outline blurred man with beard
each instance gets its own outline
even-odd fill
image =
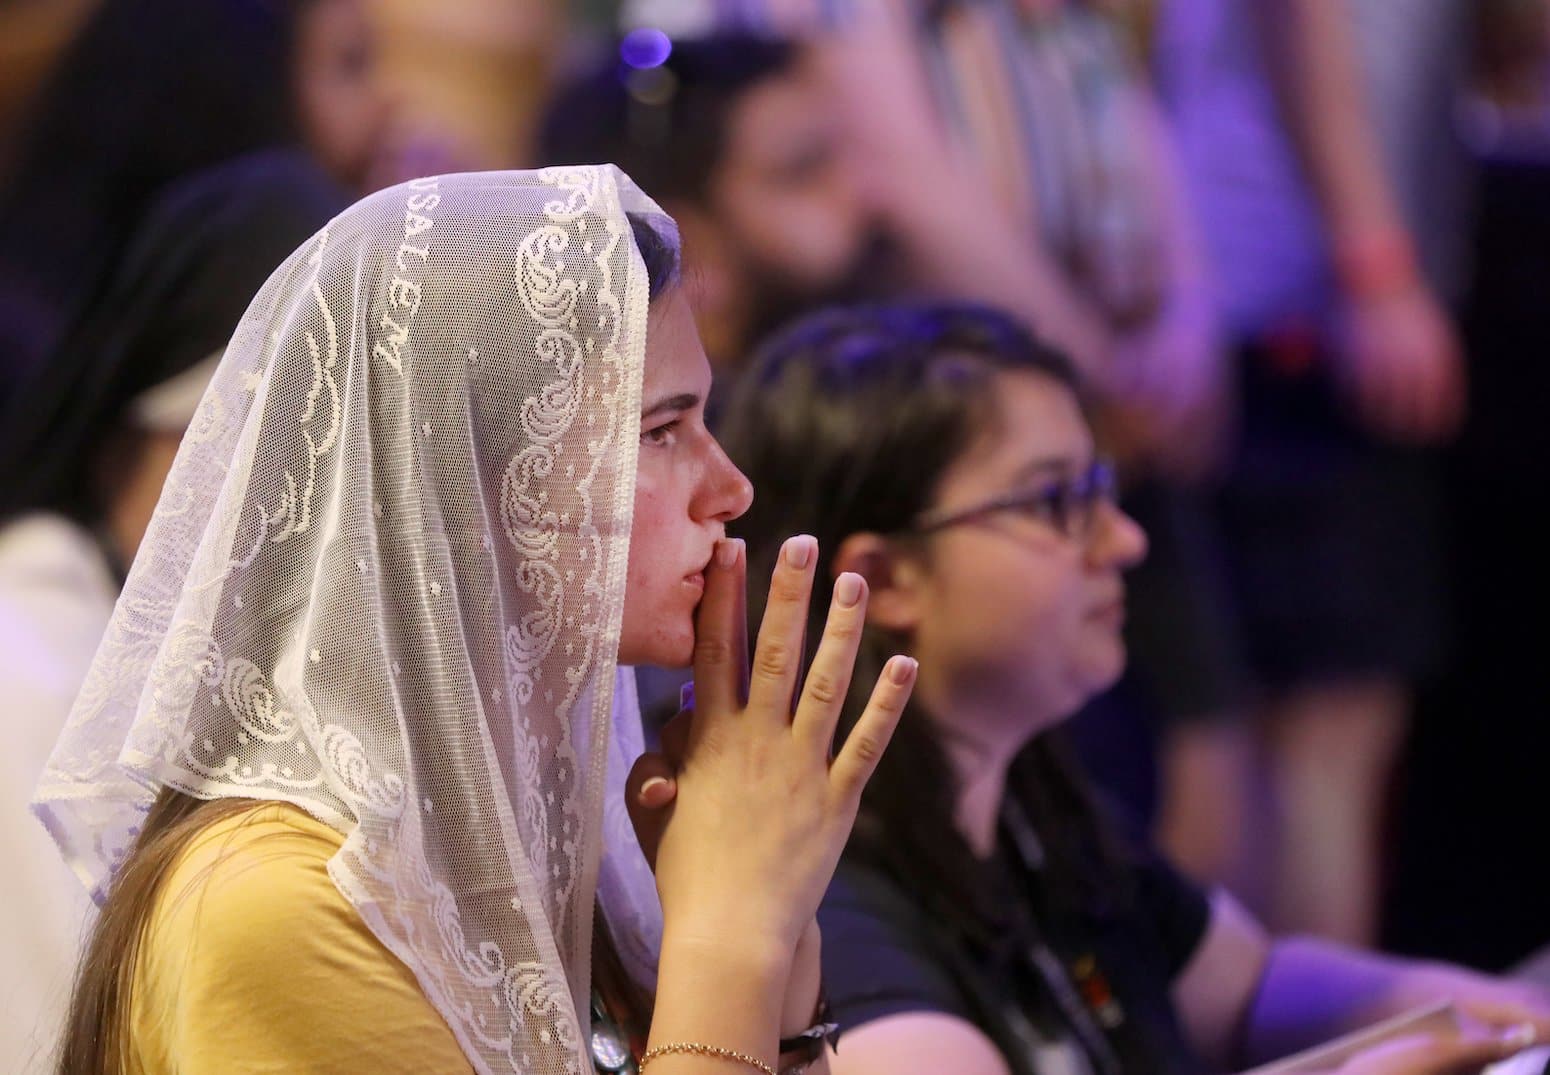
[[[880,208],[869,198],[835,110],[825,104],[824,73],[807,48],[792,41],[741,34],[718,35],[673,43],[666,59],[631,54],[630,43],[561,83],[541,126],[539,154],[542,163],[613,162],[623,168],[679,222],[699,327],[711,360],[722,370],[733,369],[753,344],[781,322],[815,305],[878,297],[898,288],[896,243]]]

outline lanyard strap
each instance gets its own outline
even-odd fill
[[[1078,988],[1064,962],[1044,940],[1029,907],[1027,914],[1021,916],[1026,926],[1026,940],[1023,947],[1026,960],[1089,1057],[1097,1075],[1123,1075],[1122,1065],[1106,1033]],[[1003,824],[1010,837],[1020,867],[1029,874],[1043,871],[1047,861],[1043,846],[1020,804],[1009,796],[1003,810]],[[1123,1017],[1117,1006],[1113,1005],[1113,1016],[1116,1022]]]

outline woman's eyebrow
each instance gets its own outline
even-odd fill
[[[1073,459],[1068,457],[1044,457],[1025,464],[1016,471],[1012,481],[1019,483],[1026,482],[1045,475],[1059,475],[1075,473],[1083,468]]]
[[[679,393],[660,400],[643,409],[641,416],[643,420],[665,413],[692,410],[700,403],[700,396],[694,393]]]

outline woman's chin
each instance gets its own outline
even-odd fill
[[[693,662],[694,636],[691,628],[683,632],[667,633],[660,630],[652,632],[651,637],[643,639],[631,639],[627,635],[621,639],[618,658],[619,664],[631,666],[652,666],[671,669],[688,668]]]
[[[1095,656],[1088,682],[1089,686],[1088,695],[1083,704],[1114,686],[1124,673],[1127,661],[1127,651],[1123,642],[1115,639],[1109,652]]]

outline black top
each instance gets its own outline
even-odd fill
[[[848,858],[842,862],[820,911],[826,989],[842,1033],[884,1016],[908,1012],[936,1012],[959,1016],[978,1026],[997,1044],[1015,1074],[1040,1075],[1056,1067],[1041,1050],[1054,1043],[1079,1053],[1089,1070],[1168,1075],[1206,1070],[1183,1036],[1168,990],[1196,950],[1210,922],[1208,898],[1151,851],[1137,851],[1127,866],[1128,889],[1107,908],[1061,913],[1041,892],[1040,867],[1015,851],[1008,837],[994,865],[1008,910],[1005,930],[989,941],[955,933],[881,871]]]

